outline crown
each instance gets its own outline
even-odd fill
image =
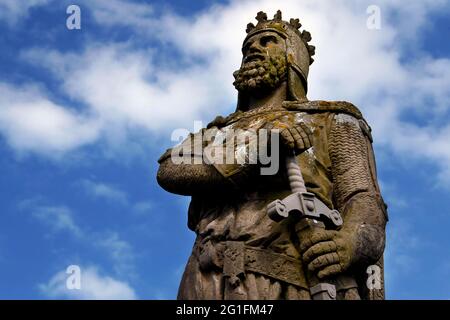
[[[247,34],[246,40],[254,34],[267,29],[271,29],[288,36],[287,30],[291,30],[302,40],[306,47],[308,51],[310,59],[310,65],[314,62],[313,56],[315,55],[315,46],[307,44],[312,40],[311,33],[305,30],[300,33],[300,29],[302,25],[298,19],[292,19],[288,22],[282,20],[282,13],[279,9],[274,16],[273,20],[268,20],[265,12],[261,11],[257,13],[256,19],[258,22],[255,27],[254,23],[249,23],[246,30]]]

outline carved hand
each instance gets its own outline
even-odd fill
[[[348,269],[355,257],[355,253],[353,237],[346,230],[337,231],[318,229],[303,229],[299,235],[300,245],[300,252],[302,255],[303,262],[308,269],[316,274],[319,279],[325,278],[345,272]]]
[[[276,120],[270,122],[266,124],[264,128],[270,131],[275,130],[279,130],[280,143],[290,152],[294,151],[297,155],[308,149],[312,146],[312,135],[311,131],[305,123],[301,122],[292,126],[288,125],[280,121]]]

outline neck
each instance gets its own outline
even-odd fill
[[[277,106],[281,106],[282,102],[287,99],[287,84],[284,80],[277,88],[269,92],[260,93],[256,94],[250,95],[248,99],[248,110],[259,108],[263,108],[267,107],[268,108]]]

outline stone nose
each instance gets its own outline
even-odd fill
[[[262,47],[259,42],[260,41],[254,41],[249,48],[249,53],[262,53],[263,51]]]

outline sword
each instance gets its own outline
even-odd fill
[[[337,229],[342,225],[343,221],[340,213],[336,210],[331,210],[312,193],[307,191],[301,170],[294,156],[286,156],[286,164],[287,174],[292,194],[281,200],[276,200],[270,203],[267,207],[267,213],[272,220],[279,222],[287,218],[291,215],[295,215],[301,221],[297,224],[296,231],[300,232],[306,228],[323,229],[327,227]],[[336,300],[336,289],[335,285],[325,282],[320,282],[312,272],[308,272],[307,276],[310,287],[310,293],[313,300]]]

